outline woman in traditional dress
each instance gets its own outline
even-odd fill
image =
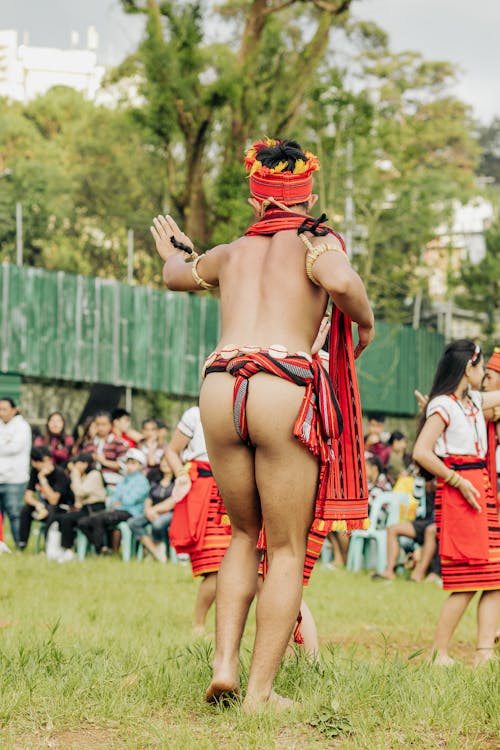
[[[500,391],[479,392],[484,374],[483,356],[479,347],[469,340],[460,340],[448,344],[439,363],[413,452],[414,459],[425,469],[436,476],[435,518],[438,534],[442,570],[443,588],[452,592],[442,607],[433,645],[434,663],[441,665],[454,664],[448,652],[449,642],[475,591],[481,591],[478,607],[478,628],[475,663],[488,662],[494,655],[494,641],[497,622],[500,617],[500,533],[499,508],[491,486],[487,462],[495,457],[488,456],[486,427],[483,412],[500,404]]]
[[[204,632],[206,616],[215,599],[217,575],[221,563],[231,540],[231,529],[227,515],[221,515],[222,501],[210,467],[200,415],[199,406],[194,406],[184,413],[165,451],[166,456],[176,478],[174,490],[172,496],[176,501],[173,517],[169,532],[170,540],[177,553],[190,555],[193,576],[202,578],[197,595],[193,623],[193,633],[198,636]]]

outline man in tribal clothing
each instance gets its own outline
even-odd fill
[[[374,337],[374,318],[361,279],[351,267],[341,238],[324,224],[326,217],[315,221],[307,215],[318,197],[312,194],[312,173],[319,167],[317,159],[293,141],[268,140],[256,143],[247,153],[245,164],[249,174],[250,202],[258,220],[243,237],[197,256],[189,239],[170,216],[157,216],[151,230],[164,265],[163,277],[169,289],[183,292],[220,286],[222,335],[216,351],[208,358],[200,398],[200,408],[211,467],[231,521],[232,540],[218,573],[216,605],[216,647],[213,679],[207,691],[207,701],[239,693],[239,648],[250,605],[256,593],[260,531],[264,524],[267,571],[257,603],[257,628],[244,710],[252,713],[268,702],[281,708],[291,703],[272,691],[273,682],[299,612],[303,579],[307,580],[325,534],[333,528],[361,528],[367,513],[360,412],[353,361]],[[330,361],[335,363],[334,385],[311,350],[330,296],[335,306],[330,341]],[[358,326],[359,344],[354,352],[351,337],[351,318]]]

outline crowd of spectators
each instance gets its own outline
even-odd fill
[[[0,399],[0,512],[9,519],[14,544],[22,551],[28,546],[33,520],[41,522],[43,535],[55,522],[60,532],[59,561],[72,561],[78,530],[85,535],[97,554],[108,555],[118,548],[120,540],[116,530],[121,523],[127,523],[134,538],[158,561],[165,562],[167,558],[168,532],[175,503],[173,496],[175,476],[182,468],[173,445],[168,444],[165,424],[154,418],[144,419],[140,432],[132,428],[130,414],[120,407],[111,413],[100,411],[85,420],[77,432],[76,440],[67,430],[64,415],[58,412],[49,413],[44,431],[32,440],[30,427],[10,399]],[[377,493],[408,488],[408,480],[415,476],[416,470],[407,451],[407,439],[401,431],[385,432],[384,414],[369,414],[365,441],[365,462],[370,504]],[[427,509],[425,518],[403,521],[404,529],[389,530],[390,566],[383,577],[394,577],[393,563],[398,556],[400,534],[425,546],[424,558],[435,565],[435,527],[433,521],[432,488],[427,486]],[[333,551],[333,565],[346,563],[350,538],[340,532],[331,533],[326,543]],[[427,572],[420,569],[413,580],[421,580]],[[409,544],[410,559],[415,549]],[[30,472],[25,471],[29,462]]]
[[[166,453],[167,446],[166,427],[162,421],[151,418],[144,420],[141,431],[132,429],[130,414],[124,409],[116,409],[111,413],[100,411],[88,418],[80,428],[76,440],[67,430],[64,415],[56,411],[49,415],[43,432],[32,436],[31,428],[10,398],[0,398],[0,515],[8,519],[14,544],[20,550],[27,549],[34,520],[42,524],[41,533],[45,535],[54,523],[60,534],[58,561],[67,562],[75,558],[74,546],[78,530],[85,535],[97,554],[109,554],[120,545],[115,529],[124,521],[128,524],[133,535],[149,552],[154,559],[164,563],[167,558],[168,531],[175,503],[172,497],[175,476]]]

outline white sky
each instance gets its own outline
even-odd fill
[[[429,59],[450,61],[459,65],[460,74],[455,93],[462,99],[472,105],[476,116],[484,122],[489,122],[495,115],[500,116],[500,88],[498,77],[500,70],[500,0],[398,0],[353,0],[352,11],[356,17],[374,21],[389,33],[392,48],[395,52],[410,49],[421,52]],[[141,22],[139,18],[122,13],[119,0],[0,0],[0,29],[15,28],[22,35],[26,30],[32,45],[69,47],[70,31],[80,31],[80,45],[85,45],[87,27],[94,24],[100,36],[99,57],[104,64],[115,64],[134,49],[140,37]]]

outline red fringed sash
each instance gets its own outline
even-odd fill
[[[338,461],[338,472],[335,472],[335,495],[338,505],[342,502],[345,513],[342,518],[348,521],[347,527],[352,528],[349,519],[356,522],[354,527],[359,528],[359,521],[367,517],[367,502],[368,494],[364,462],[364,444],[362,426],[362,414],[354,358],[351,322],[350,318],[334,307],[332,314],[329,352],[330,356],[329,369],[334,395],[339,405],[344,424],[344,429],[339,437],[333,439],[333,448]],[[247,230],[246,235],[272,235],[279,231],[298,229],[307,217],[302,214],[294,213],[277,208],[269,208],[261,220],[255,223]],[[317,231],[331,233],[339,240],[344,251],[346,250],[342,237],[325,224],[320,224]]]

